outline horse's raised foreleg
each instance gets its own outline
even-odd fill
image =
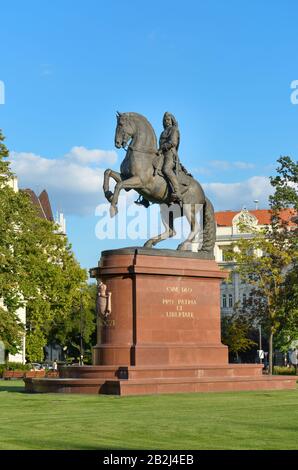
[[[120,173],[112,170],[111,169],[107,169],[106,171],[105,169],[104,176],[103,189],[106,199],[110,202],[112,201],[113,195],[112,191],[110,191],[109,186],[109,182],[110,178],[112,178],[118,183],[123,180],[122,179]]]
[[[121,180],[116,184],[115,188],[114,193],[111,199],[110,216],[112,217],[117,214],[118,211],[117,206],[118,202],[119,194],[122,189],[128,190],[133,189],[140,189],[144,186],[139,176],[134,176],[125,180]]]

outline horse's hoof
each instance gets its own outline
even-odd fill
[[[106,199],[110,202],[111,202],[113,197],[113,193],[110,191],[105,191],[105,194],[104,192]]]
[[[150,240],[146,242],[143,246],[143,247],[148,248],[152,248],[153,246],[153,242],[151,242]]]
[[[178,251],[190,251],[188,247],[188,244],[184,242],[180,244],[179,244],[177,248]]]
[[[112,206],[111,204],[110,209],[110,217],[113,218],[118,212],[118,210],[116,206]]]

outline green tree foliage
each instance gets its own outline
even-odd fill
[[[7,352],[16,353],[20,347],[24,329],[15,312],[20,304],[20,295],[15,290],[15,281],[9,261],[12,256],[11,240],[15,238],[15,220],[11,214],[11,209],[17,207],[14,190],[7,183],[11,181],[13,176],[10,170],[7,158],[9,154],[4,142],[4,137],[0,129],[0,300],[0,337],[4,343]]]
[[[283,285],[283,295],[281,299],[279,307],[283,314],[284,318],[286,318],[286,323],[276,337],[275,344],[282,352],[287,352],[291,344],[294,340],[298,340],[298,277],[297,260],[290,268],[289,272],[286,274]]]
[[[251,327],[251,325],[246,316],[236,311],[233,315],[228,315],[223,317],[221,321],[222,342],[229,347],[229,352],[235,354],[238,360],[238,354],[248,350],[256,344],[253,340],[249,338],[249,334]]]
[[[29,362],[43,362],[44,358],[44,351],[43,349],[47,342],[46,334],[41,329],[40,325],[36,325],[34,329],[30,330],[30,326],[26,335],[26,357]]]
[[[250,232],[254,237],[247,239],[241,239],[234,244],[228,256],[235,261],[237,270],[246,284],[250,284],[252,288],[251,293],[245,308],[247,317],[255,324],[261,324],[269,336],[269,370],[272,374],[273,337],[277,335],[281,337],[286,330],[294,331],[298,324],[297,305],[297,268],[298,249],[297,240],[297,230],[290,217],[283,220],[281,216],[281,210],[285,207],[291,208],[293,217],[298,206],[297,185],[298,164],[293,162],[289,157],[282,157],[278,160],[279,166],[277,170],[278,176],[271,178],[271,182],[275,189],[274,195],[270,198],[271,214],[271,223],[265,229],[261,230],[243,225],[240,229],[244,232]]]
[[[80,290],[80,294],[74,301],[70,312],[68,316],[56,316],[55,321],[52,326],[50,335],[51,341],[56,342],[64,346],[66,357],[71,358],[76,360],[81,355],[84,357],[84,362],[91,362],[91,352],[92,346],[96,343],[96,339],[95,335],[96,331],[96,306],[97,288],[96,284],[86,285],[86,286]]]
[[[9,167],[9,163],[6,159],[8,158],[9,154],[9,152],[4,143],[5,138],[3,134],[1,128],[0,131],[0,181],[1,183],[5,181],[8,176],[12,177],[12,174]],[[1,186],[2,188],[2,183]]]
[[[16,354],[20,349],[24,332],[24,327],[16,313],[0,307],[0,339],[3,341],[6,351],[12,354]]]
[[[279,167],[277,176],[271,178],[271,183],[275,189],[275,193],[270,197],[270,201],[272,210],[272,229],[276,236],[284,240],[286,246],[294,248],[294,254],[298,243],[298,180],[298,166],[297,162],[293,162],[290,157],[286,156],[278,159]],[[279,349],[285,352],[287,351],[292,341],[298,339],[298,324],[297,320],[298,314],[298,260],[295,256],[291,262],[284,277],[283,290],[283,295],[280,299],[280,303],[279,307],[287,320],[285,326],[278,334],[275,342]],[[289,236],[287,224],[281,224],[278,219],[278,212],[285,207],[293,209],[295,214],[291,220],[297,225],[291,227],[291,238]]]
[[[298,211],[298,195],[297,191],[298,187],[298,163],[293,161],[289,156],[282,156],[277,161],[279,165],[278,170],[277,168],[278,175],[270,178],[271,185],[275,188],[275,192],[270,198],[270,205],[273,210],[280,210],[286,207],[291,207]]]
[[[0,188],[0,294],[6,309],[0,309],[0,325],[4,324],[9,315],[13,316],[19,307],[26,305],[27,313],[27,358],[31,361],[39,361],[42,356],[43,348],[46,344],[56,318],[67,318],[72,315],[74,305],[79,301],[81,289],[86,286],[87,274],[79,265],[75,259],[67,239],[63,234],[59,233],[58,228],[54,223],[40,218],[28,195],[22,191],[16,192],[9,186],[12,176],[9,165],[5,160],[8,156],[8,152],[3,142],[4,136],[0,133],[0,169],[1,173]],[[3,340],[11,353],[18,344],[21,331],[17,322],[9,321],[7,325],[14,323],[14,327],[3,333]]]

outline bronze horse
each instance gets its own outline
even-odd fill
[[[129,190],[133,189],[150,202],[160,204],[162,208],[165,204],[171,208],[171,188],[161,171],[156,171],[156,167],[161,166],[155,163],[157,158],[162,158],[162,156],[157,157],[157,144],[155,132],[146,118],[137,113],[130,112],[128,113],[117,113],[117,125],[115,133],[115,146],[119,148],[128,146],[125,157],[121,164],[120,173],[107,169],[104,174],[103,190],[106,198],[111,203],[110,210],[111,217],[117,214],[117,206],[119,194],[122,189]],[[181,243],[177,249],[186,251],[191,249],[191,243],[198,240],[200,225],[197,220],[197,213],[203,206],[203,242],[199,251],[212,256],[215,240],[216,231],[213,206],[206,196],[200,184],[179,164],[178,173],[178,180],[181,188],[182,204],[178,211],[173,211],[174,217],[164,217],[162,209],[161,216],[166,231],[148,240],[144,246],[151,248],[159,242],[175,235],[173,224],[175,217],[181,217],[185,215],[190,225],[191,230],[186,240]],[[109,182],[110,177],[117,181],[113,194],[109,189]]]

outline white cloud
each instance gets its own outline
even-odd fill
[[[234,162],[233,163],[233,164],[236,168],[245,170],[246,169],[253,169],[255,166],[255,164],[246,162],[238,161]]]
[[[268,197],[274,191],[270,183],[269,178],[261,176],[254,176],[245,181],[234,183],[210,183],[202,184],[207,195],[213,203],[216,210],[239,210],[244,206],[248,209],[252,209],[255,207],[254,200],[259,200],[259,208],[264,208],[268,207]]]
[[[240,170],[244,170],[251,169],[255,168],[255,164],[247,162],[239,161],[232,162],[223,160],[214,160],[210,161],[210,166],[215,169],[217,170],[224,171],[230,170],[234,168],[236,168]]]
[[[72,148],[67,154],[60,158],[50,159],[32,153],[20,152],[11,152],[12,169],[18,177],[20,188],[30,188],[39,194],[43,189],[47,190],[54,210],[62,210],[65,214],[88,215],[93,215],[97,205],[105,201],[102,189],[104,169],[113,166],[117,160],[116,152],[96,149],[92,150],[77,146]],[[241,209],[244,205],[248,208],[253,208],[255,199],[259,199],[259,207],[268,207],[268,197],[272,190],[268,177],[255,176],[241,182],[231,183],[209,183],[203,184],[204,189],[214,205],[216,210]],[[127,197],[129,203],[136,199],[137,195],[134,191],[120,193]]]
[[[115,151],[107,151],[96,149],[88,149],[82,146],[74,146],[71,150],[65,157],[71,161],[76,162],[80,164],[95,163],[99,164],[102,163],[106,163],[110,165],[116,163],[117,159],[117,155]]]
[[[211,173],[210,169],[209,169],[205,167],[201,166],[199,167],[191,168],[190,172],[202,175],[210,175]]]
[[[73,147],[69,153],[58,159],[49,159],[32,153],[18,152],[11,152],[10,156],[13,170],[16,174],[19,180],[19,186],[22,188],[30,188],[38,193],[45,189],[48,191],[52,205],[54,210],[61,210],[68,214],[77,214],[81,215],[94,214],[95,207],[98,203],[103,201],[103,193],[102,189],[104,169],[115,163],[117,159],[117,154],[113,151],[105,151],[96,149],[90,150],[83,147]],[[104,164],[104,168],[95,166],[95,163]]]
[[[211,160],[209,164],[211,167],[219,170],[223,170],[223,171],[227,170],[231,168],[231,162],[226,161],[222,160]]]

